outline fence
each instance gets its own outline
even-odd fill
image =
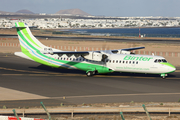
[[[106,48],[96,47],[89,47],[73,46],[62,46],[50,45],[46,45],[49,47],[57,49],[71,51],[76,51],[74,50],[79,51],[94,51],[103,50],[107,50]],[[135,51],[135,54],[150,55],[155,54],[153,55],[168,57],[180,57],[180,53],[178,52],[166,52],[150,51],[144,51],[140,50],[142,51]],[[18,43],[0,43],[0,46],[13,47],[20,47],[20,44]]]
[[[68,107],[63,107],[59,108],[49,108],[48,111],[50,113],[67,113],[71,114],[86,113],[116,113],[120,112],[129,113],[137,113],[144,112],[144,109],[141,107],[111,107],[107,108],[99,107]],[[166,113],[170,115],[172,113],[180,113],[180,108],[178,107],[148,107],[148,112],[162,113]],[[36,109],[16,109],[17,114],[44,114],[45,112],[42,108]],[[12,114],[12,110],[10,109],[0,109],[0,113],[3,114]]]

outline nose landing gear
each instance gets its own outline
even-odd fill
[[[165,79],[167,75],[168,74],[162,73],[161,76],[164,80]]]

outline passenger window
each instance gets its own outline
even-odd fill
[[[116,60],[116,63],[118,63],[118,60]]]
[[[129,61],[126,61],[126,65],[128,62]]]
[[[131,61],[129,61],[129,64],[131,64]]]
[[[138,64],[138,61],[135,63]]]
[[[121,60],[118,62],[121,63]]]
[[[135,64],[135,61],[133,61],[133,64]]]
[[[105,61],[108,62],[108,59]]]
[[[111,60],[109,60],[109,63],[111,63]]]
[[[113,64],[115,62],[113,59]]]
[[[75,58],[73,58],[73,61],[75,61]]]
[[[71,62],[71,57],[70,60]]]
[[[124,60],[123,63],[125,62]]]

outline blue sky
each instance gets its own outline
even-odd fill
[[[92,15],[116,16],[124,17],[147,16],[154,16],[175,17],[180,17],[180,0],[0,0],[0,11],[15,12],[22,9],[27,9],[35,13],[46,13],[51,14],[63,9],[71,9],[78,8]]]

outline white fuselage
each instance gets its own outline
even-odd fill
[[[106,67],[108,67],[114,70],[115,71],[124,72],[147,73],[167,73],[171,71],[175,70],[175,69],[166,65],[158,63],[159,62],[153,62],[156,60],[161,59],[159,60],[166,59],[160,56],[143,55],[121,54],[112,54],[109,58],[108,62],[106,62]]]

